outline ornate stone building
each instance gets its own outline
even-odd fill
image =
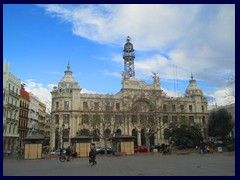
[[[135,78],[135,74],[134,61],[135,57],[133,45],[130,41],[130,37],[127,37],[127,41],[124,46],[123,54],[124,66],[124,70],[122,73],[122,89],[117,93],[113,95],[107,94],[85,94],[81,93],[81,88],[72,75],[69,64],[64,76],[58,84],[58,87],[54,87],[52,93],[52,116],[54,123],[52,127],[51,140],[50,148],[66,147],[71,144],[71,139],[77,135],[92,136],[95,143],[99,146],[110,145],[108,138],[118,135],[128,135],[135,136],[134,145],[139,146],[149,144],[153,145],[160,143],[164,143],[169,144],[168,139],[166,134],[169,123],[178,121],[184,119],[201,124],[202,132],[206,139],[207,109],[207,101],[203,94],[202,90],[198,86],[192,75],[189,85],[186,89],[185,97],[168,97],[161,88],[159,76],[154,72],[152,76],[154,83],[150,84]]]
[[[27,137],[28,131],[29,114],[30,98],[30,94],[25,90],[24,85],[24,84],[21,85],[20,98],[20,104],[19,119],[18,130],[19,134],[20,148],[24,148],[23,143],[23,139]]]
[[[50,147],[50,135],[52,132],[52,128],[51,128],[53,124],[52,121],[51,114],[46,114],[46,116],[44,126],[44,141],[45,139],[44,144],[45,145]]]
[[[46,115],[46,105],[40,101],[38,103],[38,133],[44,136],[45,135],[45,131]]]
[[[28,135],[26,136],[31,136],[36,135],[37,132],[39,135],[39,130],[38,132],[39,126],[39,101],[37,97],[30,92],[30,99],[29,112],[29,116],[28,131]]]
[[[9,64],[4,63],[3,74],[3,107],[4,105],[3,114],[3,149],[6,150],[10,150],[13,152],[11,153],[16,153],[17,149],[19,145],[19,135],[18,131],[19,117],[19,107],[20,97],[21,81],[11,73],[10,74],[9,68]]]

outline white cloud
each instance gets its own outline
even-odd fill
[[[134,45],[137,51],[142,51],[155,50],[169,55],[173,63],[179,67],[183,66],[185,70],[192,71],[196,73],[202,72],[206,69],[212,68],[216,69],[220,68],[228,71],[234,68],[235,38],[235,5],[177,5],[146,5],[130,4],[126,5],[123,4],[119,5],[81,5],[77,6],[63,5],[47,5],[43,6],[48,13],[59,17],[63,20],[72,24],[72,29],[73,33],[79,36],[102,43],[115,43],[121,45],[128,34],[132,36]],[[154,55],[159,57],[159,54]]]
[[[230,104],[235,103],[235,97],[231,96],[229,96],[229,89],[220,89],[222,90],[218,90],[214,92],[211,96],[213,97],[212,101],[209,101],[209,105],[213,105],[222,106]]]
[[[54,84],[48,84],[47,88],[48,86],[48,89],[52,90],[54,86],[58,86]]]
[[[29,79],[24,82],[26,91],[30,92],[36,96],[39,100],[45,104],[47,108],[47,112],[50,113],[51,111],[51,107],[52,97],[50,92],[52,91],[54,86],[58,86],[54,84],[48,84],[46,89],[43,85],[42,83],[35,83],[33,79]],[[84,88],[82,88],[81,93],[94,94],[96,94],[96,92],[90,91]]]
[[[113,76],[118,77],[122,77],[121,74],[121,72],[110,72],[106,69],[104,70],[102,70],[101,73],[107,76]]]
[[[192,5],[188,4],[174,5],[166,4],[162,5],[158,4],[140,4],[122,4],[120,5],[42,5],[45,9],[47,13],[64,21],[71,24],[73,34],[104,44],[116,44],[122,47],[123,41],[129,34],[132,38],[132,42],[136,51],[147,53],[152,53],[146,58],[137,56],[135,61],[137,73],[140,78],[146,78],[153,71],[158,73],[162,79],[172,79],[176,78],[176,68],[177,70],[177,78],[183,80],[188,79],[191,71],[197,79],[205,82],[210,87],[221,88],[225,86],[225,81],[229,74],[235,71],[235,4],[196,4]],[[118,63],[122,61],[122,57],[119,55],[112,59],[113,62]],[[116,75],[115,71],[112,73],[108,70],[104,70],[106,75]],[[215,92],[215,96],[219,97],[219,92]]]
[[[96,92],[90,91],[84,88],[82,88],[81,93],[84,94],[84,93],[91,94],[96,94]]]
[[[35,80],[31,79],[29,79],[24,82],[26,91],[30,92],[36,96],[40,101],[46,105],[47,111],[49,114],[51,111],[51,105],[52,97],[50,91],[51,91],[53,86],[54,86],[53,84],[49,84],[48,87],[49,88],[44,88],[42,83],[37,83],[33,81]]]
[[[184,95],[178,91],[169,90],[164,88],[162,88],[163,92],[165,92],[168,97],[179,97]]]

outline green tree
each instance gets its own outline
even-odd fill
[[[221,137],[222,139],[226,139],[233,128],[234,127],[234,123],[231,121],[232,117],[230,113],[228,113],[226,109],[219,109],[221,110],[211,112],[209,116],[208,128],[208,132],[209,136],[216,137]]]
[[[183,119],[180,122],[176,123],[171,123],[169,127],[169,138],[173,143],[173,145],[177,147],[179,149],[188,148],[192,148],[196,146],[199,142],[203,140],[203,139],[199,125],[195,123],[189,122],[189,120]]]

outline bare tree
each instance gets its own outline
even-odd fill
[[[231,97],[235,99],[235,74],[234,74],[230,75],[230,76],[227,82],[227,86],[229,87],[229,91],[226,95],[226,97]]]
[[[151,90],[146,94],[142,94],[142,96],[138,96],[128,97],[128,98],[131,102],[130,101],[131,107],[129,109],[131,116],[131,120],[132,118],[131,124],[137,132],[141,133],[144,137],[146,141],[146,145],[148,149],[149,152],[150,150],[150,138],[166,127],[167,125],[162,122],[161,111],[162,113],[162,106],[161,102],[163,97],[165,96],[162,92],[161,90]]]
[[[107,150],[107,141],[111,138],[116,134],[116,130],[118,129],[122,122],[121,118],[116,118],[115,104],[116,104],[115,100],[113,95],[106,95],[106,97],[104,98],[99,98],[97,102],[95,102],[94,106],[92,103],[92,105],[90,113],[90,119],[89,123],[93,133],[92,135],[98,136],[99,138],[104,140],[105,154]]]

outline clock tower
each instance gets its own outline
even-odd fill
[[[123,54],[124,64],[124,72],[129,78],[133,77],[134,79],[135,75],[134,60],[135,58],[133,44],[129,41],[131,40],[130,36],[127,36],[127,41],[124,46]]]

